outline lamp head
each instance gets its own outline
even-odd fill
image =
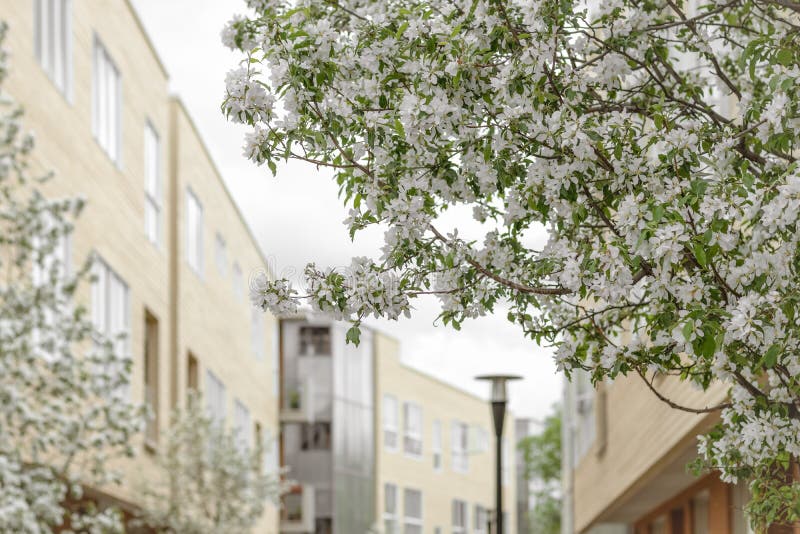
[[[491,396],[490,400],[492,403],[501,402],[507,402],[508,398],[506,385],[509,381],[522,379],[522,377],[514,375],[482,375],[475,378],[478,380],[482,380],[491,382]]]

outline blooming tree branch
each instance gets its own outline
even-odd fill
[[[280,162],[296,159],[330,168],[351,211],[346,223],[352,235],[370,225],[386,227],[382,257],[355,260],[348,274],[306,269],[309,305],[354,323],[349,338],[357,342],[359,321],[370,314],[394,318],[409,314],[415,297],[433,292],[439,297],[443,322],[457,327],[470,318],[494,312],[499,302],[511,307],[507,317],[536,342],[553,344],[562,370],[589,369],[596,380],[644,370],[675,374],[704,388],[720,382],[730,386],[730,403],[721,405],[722,424],[706,437],[702,450],[707,465],[719,470],[725,480],[752,479],[754,488],[791,488],[757,493],[752,509],[757,521],[798,519],[797,484],[784,474],[800,453],[800,298],[798,232],[800,181],[797,158],[799,51],[795,3],[770,0],[565,2],[558,0],[293,2],[250,0],[251,16],[237,16],[223,30],[223,42],[242,53],[242,66],[228,75],[223,111],[231,120],[252,126],[245,139],[245,156],[275,173]],[[260,277],[251,288],[253,304],[279,313],[295,311],[300,297],[287,281]],[[483,229],[482,238],[467,240],[441,220],[449,209],[468,207]],[[531,247],[531,234],[544,229],[549,237],[543,248]]]

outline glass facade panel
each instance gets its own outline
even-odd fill
[[[359,347],[345,343],[345,326],[336,325],[332,330],[333,357],[334,363],[333,405],[334,481],[334,527],[337,532],[367,532],[374,523],[374,507],[362,503],[374,503],[374,470],[373,379],[373,359],[371,334],[363,335]]]

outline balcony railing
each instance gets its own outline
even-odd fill
[[[313,486],[305,484],[293,486],[282,498],[280,529],[281,533],[313,533],[315,530],[315,494]]]

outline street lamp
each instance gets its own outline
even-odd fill
[[[511,375],[482,375],[475,378],[479,380],[491,381],[491,399],[492,415],[494,424],[496,440],[496,485],[495,508],[495,518],[496,534],[503,534],[502,481],[502,438],[505,415],[507,400],[507,389],[506,385],[508,381],[520,379],[522,377]]]

